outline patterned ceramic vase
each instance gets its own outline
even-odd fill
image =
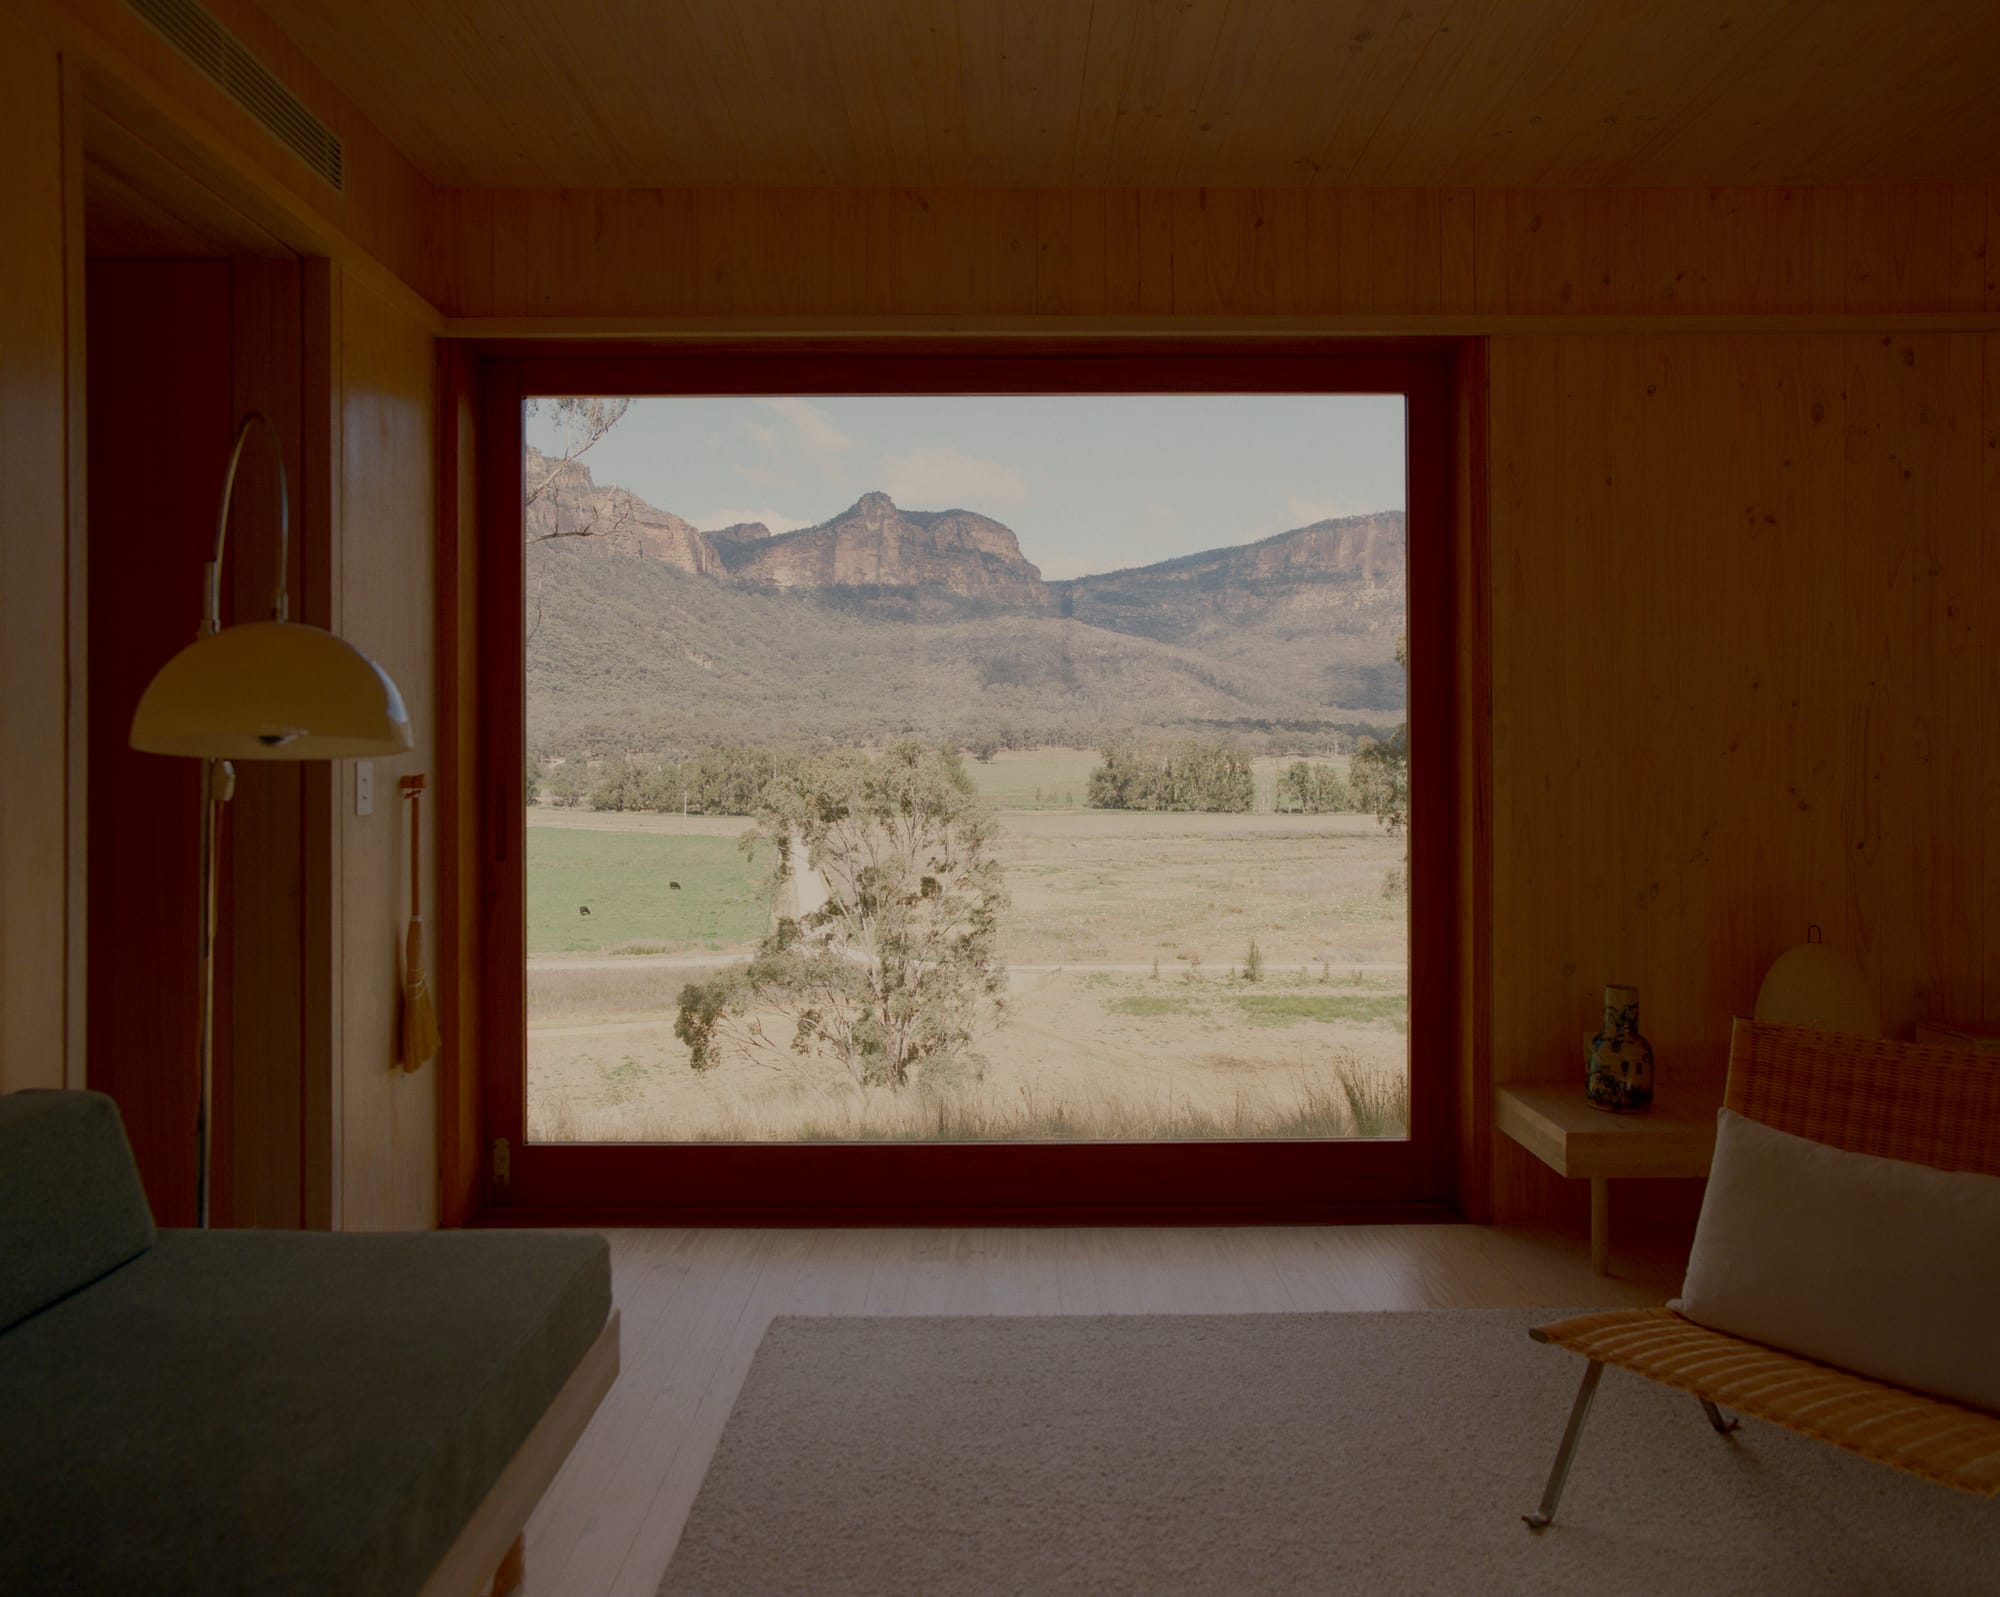
[[[1651,1108],[1654,1092],[1654,1058],[1652,1046],[1639,1032],[1639,992],[1635,987],[1613,985],[1605,987],[1602,1031],[1591,1042],[1588,1061],[1587,1098],[1593,1106],[1615,1113],[1640,1113]]]

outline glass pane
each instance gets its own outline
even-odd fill
[[[1397,395],[537,399],[526,413],[528,1136],[543,1142],[1402,1138],[1409,1102],[1405,404]]]

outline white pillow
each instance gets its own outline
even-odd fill
[[[1926,1165],[1847,1152],[1786,1133],[1726,1109],[1720,1111],[1715,1152],[1679,1308],[1698,1323],[1883,1381],[2000,1413],[2000,1177],[1939,1171]]]

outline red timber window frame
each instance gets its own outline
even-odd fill
[[[486,1167],[484,1218],[501,1223],[854,1224],[1293,1222],[1446,1216],[1453,1206],[1465,1053],[1475,1020],[1465,1013],[1466,873],[1459,856],[1473,799],[1459,734],[1464,566],[1454,519],[1464,501],[1454,395],[1456,343],[1361,347],[1317,341],[853,339],[631,347],[491,346],[480,359],[477,758],[481,789],[478,960],[482,1036],[479,1116],[489,1150],[506,1141],[506,1174]],[[1411,769],[1410,1132],[1407,1140],[1095,1143],[529,1144],[526,1140],[526,1076],[522,400],[541,395],[1157,394],[1163,393],[1401,393],[1407,405]]]

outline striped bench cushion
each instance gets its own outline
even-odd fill
[[[2000,1416],[1890,1386],[1701,1326],[1664,1307],[1592,1313],[1530,1330],[1534,1340],[1557,1346],[1944,1485],[1982,1495],[2000,1495]]]

